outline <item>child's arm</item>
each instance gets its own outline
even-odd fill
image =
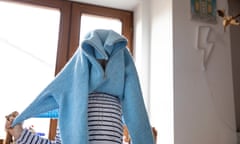
[[[16,144],[61,144],[61,140],[51,141],[45,138],[41,137],[37,135],[36,135],[29,130],[27,129],[23,129],[22,124],[18,124],[13,127],[11,127],[11,125],[13,121],[18,114],[17,112],[14,112],[6,116],[6,120],[5,129],[7,133],[6,142],[6,144],[10,144],[13,140],[13,138],[16,142]],[[59,136],[55,138],[60,138]]]
[[[28,129],[24,129],[20,136],[16,141],[16,144],[62,144],[60,143],[56,140],[57,141],[50,141],[50,140],[39,136],[33,133],[29,130]]]

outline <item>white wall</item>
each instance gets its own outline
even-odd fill
[[[150,114],[150,108],[149,89],[149,85],[150,79],[149,81],[150,65],[149,66],[150,60],[150,35],[149,30],[150,32],[150,19],[149,17],[150,13],[149,4],[148,0],[143,0],[140,4],[136,6],[134,14],[134,53],[135,63],[138,71],[142,90],[144,98],[148,113]]]
[[[209,24],[193,21],[190,19],[190,0],[173,0],[169,1],[159,0],[150,0],[149,3],[150,14],[148,18],[146,16],[140,17],[143,12],[146,1],[144,0],[135,8],[135,15],[139,17],[135,19],[136,29],[135,34],[137,35],[136,42],[141,44],[150,34],[149,52],[137,55],[137,51],[147,49],[143,47],[140,49],[136,48],[136,61],[143,61],[149,59],[149,74],[143,76],[149,78],[148,82],[150,87],[146,87],[149,91],[150,116],[152,125],[157,127],[158,133],[158,144],[236,144],[235,120],[234,109],[233,91],[231,65],[230,42],[229,29],[224,34],[219,17],[217,24]],[[197,29],[200,26],[206,26],[211,28],[210,40],[214,42],[214,48],[209,60],[205,72],[202,68],[202,51],[196,49]],[[149,18],[150,32],[145,36],[142,31],[138,36],[139,29],[138,22],[141,24],[140,31],[144,29],[145,26],[143,21]],[[218,8],[226,8],[227,4],[226,0],[220,0],[216,2]],[[144,69],[145,65],[138,65],[138,69]],[[142,40],[141,43],[138,39]]]
[[[234,109],[233,90],[231,66],[230,40],[229,29],[225,34],[219,20],[217,25],[195,22],[190,20],[190,0],[176,1],[173,2],[173,31],[174,67],[174,116],[175,144],[235,144],[236,142],[235,122]],[[212,31],[210,34],[210,41],[214,41],[215,45],[214,49],[208,63],[206,71],[203,71],[201,67],[202,57],[201,52],[195,48],[196,36],[196,30],[198,26],[207,26],[211,27]],[[226,3],[225,0],[219,0],[217,4],[219,8],[226,7]]]
[[[151,59],[150,82],[150,87],[151,101],[150,99],[151,107],[151,120],[153,124],[157,128],[158,132],[158,141],[157,139],[158,144],[174,144],[173,114],[173,57],[172,40],[173,42],[172,35],[172,1],[170,0],[167,1],[163,0],[152,0],[151,3],[151,51],[150,55]]]
[[[172,26],[171,1],[156,1],[142,0],[139,4],[135,9],[134,13],[135,21],[134,25],[135,37],[135,51],[136,63],[139,73],[143,88],[144,94],[148,90],[147,96],[145,100],[148,105],[149,114],[152,126],[156,127],[159,136],[157,142],[160,144],[173,144],[173,76],[173,72],[172,65],[173,67],[172,36]]]

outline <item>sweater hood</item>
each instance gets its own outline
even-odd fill
[[[83,51],[87,57],[92,58],[108,60],[110,56],[111,56],[115,53],[121,49],[126,47],[127,43],[127,39],[119,34],[112,30],[105,30],[100,29],[89,32],[87,35],[86,35],[84,40],[81,45]]]

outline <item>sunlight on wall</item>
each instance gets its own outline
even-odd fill
[[[156,125],[158,132],[158,141],[157,139],[158,144],[174,144],[174,107],[173,90],[174,92],[173,85],[174,85],[173,80],[173,49],[172,26],[172,1],[161,1],[153,0],[151,6],[152,10],[151,41],[151,72],[150,76],[151,82],[150,89],[151,87],[151,114],[152,122]]]
[[[152,126],[156,128],[158,134],[157,139],[157,144],[174,144],[174,131],[173,124],[174,126],[173,107],[173,64],[173,41],[172,36],[171,5],[171,1],[164,1],[152,0],[149,4],[149,0],[144,0],[134,9],[134,35],[135,39],[134,44],[136,66],[139,71],[140,78],[143,88],[143,92],[151,123]],[[145,11],[149,11],[148,13]]]

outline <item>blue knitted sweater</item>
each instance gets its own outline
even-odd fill
[[[87,115],[88,107],[88,94],[94,92],[101,92],[110,94],[118,97],[121,101],[124,120],[129,130],[133,144],[153,144],[154,142],[150,124],[144,103],[138,76],[133,60],[127,48],[126,49],[127,42],[126,38],[111,30],[104,30],[98,29],[89,33],[75,53],[58,75],[54,79],[13,122],[13,126],[29,118],[57,108],[59,111],[59,125],[63,144],[88,144],[88,119]],[[98,59],[104,59],[107,63],[104,69],[98,61]]]

